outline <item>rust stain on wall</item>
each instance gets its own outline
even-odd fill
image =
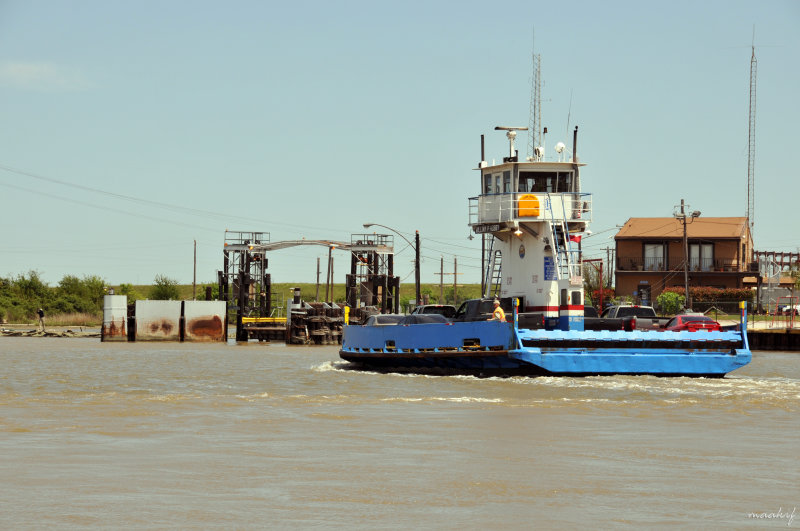
[[[149,323],[149,332],[152,334],[156,334],[160,333],[166,335],[170,335],[175,324],[171,321],[166,319],[162,319],[161,321],[153,321]]]
[[[119,325],[113,320],[107,325],[104,323],[102,327],[102,337],[107,338],[126,337],[126,331],[125,318],[120,318],[120,322]]]
[[[223,324],[221,319],[217,314],[210,317],[195,318],[186,323],[186,329],[187,335],[195,336],[199,339],[203,338],[212,340],[221,339],[223,334]]]
[[[156,317],[137,324],[137,340],[179,340],[178,333],[178,323],[173,319],[162,317]]]

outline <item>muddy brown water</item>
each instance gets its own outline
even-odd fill
[[[289,347],[279,344],[101,343],[98,339],[0,337],[0,527],[7,529],[79,528],[194,529],[318,528],[361,529],[438,528],[448,529],[611,528],[751,528],[799,526],[800,520],[787,516],[800,502],[798,462],[800,423],[800,354],[756,351],[752,363],[723,379],[634,377],[540,378],[489,378],[387,374],[359,371],[339,360],[337,347]]]

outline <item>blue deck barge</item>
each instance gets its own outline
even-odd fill
[[[382,326],[346,326],[340,356],[345,360],[372,367],[406,369],[435,368],[468,371],[489,371],[534,374],[568,375],[639,374],[720,377],[750,362],[751,357],[746,338],[740,331],[707,332],[604,331],[519,330],[511,323],[488,321]]]

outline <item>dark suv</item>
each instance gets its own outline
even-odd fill
[[[430,305],[422,305],[415,307],[411,314],[411,315],[420,314],[438,314],[448,318],[448,319],[453,318],[456,313],[456,310],[454,306],[450,305],[428,304]]]
[[[454,321],[470,321],[487,320],[491,318],[494,308],[493,303],[495,299],[474,299],[463,302],[453,317]],[[510,304],[503,304],[504,301],[501,300],[501,304],[508,318],[510,308]],[[509,306],[508,310],[505,306]]]

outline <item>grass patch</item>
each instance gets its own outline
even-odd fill
[[[50,326],[77,326],[94,327],[102,325],[102,314],[80,313],[75,312],[69,313],[56,314],[51,316],[45,315],[45,327]],[[33,324],[38,325],[38,320]]]

